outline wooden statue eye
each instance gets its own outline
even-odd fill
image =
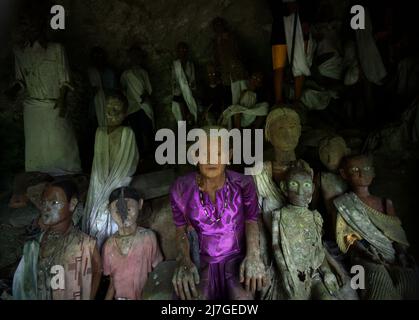
[[[292,187],[297,187],[298,185],[298,183],[294,181],[290,181],[289,186]]]

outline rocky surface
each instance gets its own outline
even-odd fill
[[[152,229],[156,234],[165,260],[175,260],[177,255],[175,239],[176,228],[175,227],[170,206],[169,196],[165,196],[154,200],[146,204],[139,219],[139,225]]]

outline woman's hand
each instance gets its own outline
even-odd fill
[[[260,290],[267,285],[267,280],[265,267],[260,257],[254,256],[246,256],[242,262],[240,268],[240,282],[245,284],[245,289],[252,292],[254,294],[255,292]]]
[[[199,283],[200,279],[199,275],[198,270],[194,264],[189,260],[180,260],[172,278],[172,283],[174,287],[176,294],[183,300],[190,300],[198,298],[198,292],[196,287]]]

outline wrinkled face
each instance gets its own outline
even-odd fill
[[[284,181],[282,186],[290,204],[300,207],[308,207],[311,201],[314,190],[313,182],[311,175],[303,171],[290,174],[286,181]]]
[[[57,224],[65,220],[72,218],[72,213],[70,209],[70,201],[68,201],[65,192],[61,188],[57,187],[50,187],[45,188],[41,202],[41,219],[43,224],[47,226],[52,226]]]
[[[348,181],[349,184],[353,187],[366,187],[370,186],[375,176],[375,171],[371,159],[365,156],[361,157],[358,157],[347,160],[345,165],[343,169],[341,169],[341,174],[344,179]]]
[[[188,56],[189,50],[188,51],[188,46],[182,43],[179,43],[177,47],[177,57],[181,60],[186,60]]]
[[[301,126],[294,124],[290,124],[283,120],[281,120],[271,125],[271,129],[270,138],[272,145],[276,148],[282,151],[293,151],[297,147],[301,133]]]
[[[222,162],[226,163],[229,158],[229,151],[224,149],[222,146],[222,142],[221,138],[216,139],[212,139],[208,138],[207,142],[206,150],[203,146],[200,150],[205,150],[203,154],[199,154],[199,159],[203,159],[198,163],[199,170],[202,176],[209,178],[214,178],[220,176],[224,173],[227,164],[222,164]],[[202,163],[206,160],[206,164]]]
[[[112,217],[118,226],[120,230],[126,229],[130,229],[136,227],[138,215],[141,208],[142,200],[140,202],[130,198],[124,198],[113,201],[110,205],[110,210]]]
[[[106,118],[108,127],[116,127],[121,125],[124,120],[126,115],[124,106],[123,102],[116,98],[112,97],[111,97],[106,100]]]
[[[333,172],[337,170],[338,170],[341,161],[344,156],[346,156],[347,152],[347,151],[346,147],[341,144],[335,143],[332,140],[329,144],[320,150],[319,151],[319,155],[320,159],[323,164],[328,170]]]

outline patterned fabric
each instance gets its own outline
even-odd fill
[[[321,265],[325,258],[325,251],[322,241],[322,227],[323,221],[320,215],[317,211],[311,211],[306,208],[297,207],[289,205],[288,206],[274,212],[273,237],[273,242],[277,236],[280,244],[273,243],[275,250],[280,250],[285,263],[285,267],[290,274],[293,281],[292,285],[294,293],[293,299],[307,299],[311,294],[314,276],[317,270]],[[278,265],[284,264],[281,261]]]
[[[419,299],[419,273],[417,269],[402,268],[397,266],[386,266],[369,262],[359,258],[355,258],[352,262],[363,266],[365,270],[365,290],[360,290],[360,295],[362,299],[369,300],[391,300],[414,299]]]
[[[15,300],[91,300],[92,272],[92,259],[97,241],[73,227],[67,235],[58,237],[56,242],[52,248],[54,253],[43,257],[40,256],[40,244],[45,233],[41,234],[38,239],[25,244],[23,255],[13,279],[13,295]],[[64,267],[64,289],[51,290],[51,285],[52,273],[51,275],[51,268],[56,265]]]
[[[347,252],[347,246],[344,242],[344,238],[349,235],[354,234],[360,238],[365,239],[368,243],[376,248],[383,256],[389,262],[393,261],[395,257],[395,253],[392,242],[396,241],[406,245],[408,244],[403,230],[400,221],[397,217],[391,217],[370,208],[361,201],[353,192],[342,195],[333,201],[338,211],[338,222],[336,232],[338,236],[337,242],[343,251]]]
[[[148,278],[148,274],[164,259],[159,248],[156,236],[153,231],[141,228],[138,228],[129,252],[126,255],[122,254],[116,242],[115,236],[108,239],[103,248],[103,269],[106,276],[110,275],[115,289],[115,299],[122,298],[132,300],[141,300],[143,289]]]

